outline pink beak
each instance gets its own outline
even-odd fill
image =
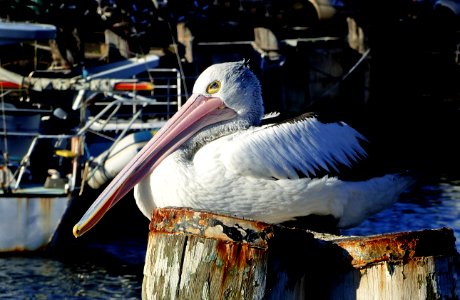
[[[222,121],[234,118],[237,115],[235,111],[225,106],[224,102],[219,98],[213,97],[209,98],[198,94],[193,94],[187,101],[183,107],[170,119],[112,181],[99,196],[87,211],[78,223],[73,227],[73,233],[76,238],[88,231],[100,221],[106,212],[116,204],[120,200],[139,182],[156,168],[164,158],[174,151],[194,134],[206,126]]]

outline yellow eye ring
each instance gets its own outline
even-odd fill
[[[221,82],[217,80],[216,80],[212,82],[207,86],[206,92],[210,94],[214,94],[218,92],[220,90],[221,86]]]

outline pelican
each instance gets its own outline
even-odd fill
[[[107,211],[134,188],[134,197],[139,210],[150,220],[154,207],[183,207],[220,213],[276,224],[295,220],[308,215],[333,215],[340,229],[355,226],[373,214],[392,205],[413,180],[402,173],[389,174],[360,181],[345,181],[335,174],[344,168],[351,168],[368,155],[361,144],[366,141],[365,137],[344,122],[322,122],[313,113],[305,114],[285,122],[261,125],[264,114],[263,100],[260,83],[245,61],[239,61],[212,65],[202,72],[195,82],[192,94],[183,106],[139,152],[110,183],[74,227],[73,232],[76,237],[81,236],[95,225]]]

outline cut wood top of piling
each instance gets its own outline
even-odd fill
[[[231,242],[241,242],[249,244],[254,247],[267,248],[269,240],[273,237],[273,225],[257,221],[234,217],[205,211],[193,210],[186,208],[159,208],[154,210],[150,225],[150,232],[158,232],[180,234],[189,234]]]
[[[360,237],[342,237],[333,241],[337,245],[348,251],[352,259],[352,265],[355,267],[363,267],[367,265],[384,261],[391,262],[403,262],[418,257],[437,256],[441,255],[446,256],[453,256],[458,255],[455,244],[455,237],[452,229],[448,228],[441,228],[439,229],[429,229],[405,232],[390,233]]]
[[[198,236],[204,238],[218,239],[227,242],[244,243],[250,246],[269,250],[271,243],[281,236],[289,237],[286,242],[291,242],[294,247],[298,241],[308,241],[324,247],[338,247],[342,249],[344,259],[348,261],[353,267],[358,268],[381,262],[403,262],[419,257],[444,255],[449,256],[457,256],[458,254],[455,244],[455,237],[452,229],[448,228],[430,229],[406,232],[389,233],[367,236],[338,236],[307,231],[300,229],[290,228],[247,219],[204,211],[194,210],[187,208],[159,208],[154,210],[150,226],[150,233],[181,234]],[[287,249],[292,245],[286,244]]]

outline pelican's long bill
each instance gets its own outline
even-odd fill
[[[174,151],[190,137],[201,129],[207,126],[221,121],[228,120],[236,116],[236,112],[225,106],[224,102],[220,98],[214,97],[207,97],[197,94],[193,94],[184,105],[158,132],[143,148],[123,169],[112,181],[99,196],[87,211],[78,223],[73,227],[73,233],[75,237],[79,237],[96,225],[99,220],[103,217],[105,213],[127,194],[133,187],[147,175],[167,156]]]

